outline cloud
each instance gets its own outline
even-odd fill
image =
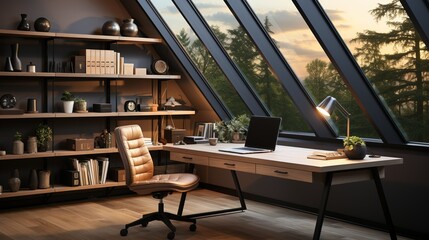
[[[305,57],[310,59],[321,58],[325,58],[326,56],[326,54],[322,51],[324,50],[316,50],[312,48],[304,47],[302,47],[298,44],[288,43],[290,42],[279,41],[277,43],[280,49],[286,50],[288,51],[292,51],[296,53],[296,55],[305,56]]]
[[[223,12],[218,12],[216,13],[208,16],[204,16],[210,25],[216,25],[220,26],[217,24],[213,24],[209,21],[213,21],[222,23],[222,25],[228,26],[234,28],[238,27],[238,23],[236,19],[232,14]]]

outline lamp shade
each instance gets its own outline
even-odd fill
[[[316,107],[319,112],[325,116],[330,116],[334,110],[337,101],[334,97],[328,96]]]

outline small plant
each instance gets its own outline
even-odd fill
[[[220,141],[222,141],[226,142],[231,141],[231,140],[233,133],[245,134],[247,131],[248,126],[250,121],[250,119],[247,115],[243,114],[233,118],[231,120],[227,121],[221,121],[216,123],[215,126],[215,130],[217,134]]]
[[[48,125],[44,124],[39,124],[37,128],[36,129],[36,134],[38,145],[46,145],[48,141],[52,140],[52,130]]]
[[[22,139],[22,134],[20,132],[16,132],[14,135],[14,140],[17,141],[21,141]]]
[[[74,99],[75,103],[86,102],[86,100],[82,98],[78,97]]]
[[[74,101],[75,99],[74,95],[68,91],[64,91],[62,94],[61,100],[64,101]]]
[[[346,137],[343,141],[343,146],[344,144],[345,149],[349,150],[353,150],[355,146],[360,145],[365,146],[365,143],[363,139],[359,137],[355,136],[348,136],[350,137]]]

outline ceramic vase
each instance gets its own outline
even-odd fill
[[[37,153],[37,138],[33,136],[29,137],[28,136],[27,145],[27,152],[30,153]]]
[[[34,190],[38,188],[38,177],[36,169],[32,169],[30,172],[29,181],[29,188],[30,190]]]
[[[29,22],[27,20],[27,14],[21,14],[21,21],[18,26],[17,29],[20,30],[26,31],[30,31],[31,28]]]
[[[21,181],[19,177],[19,170],[17,169],[16,168],[13,172],[12,176],[9,180],[9,186],[12,192],[16,192],[19,191],[21,183]]]
[[[19,50],[19,44],[17,43],[11,45],[11,62],[13,70],[13,71],[17,72],[21,72],[22,70],[22,65],[21,61],[18,56]]]
[[[36,19],[34,23],[34,28],[36,31],[45,32],[49,32],[51,27],[51,24],[49,20],[43,17],[39,17],[41,18]]]
[[[24,154],[24,143],[20,140],[15,140],[13,143],[13,154],[15,155],[19,155]]]
[[[123,23],[121,27],[121,35],[131,37],[136,37],[138,32],[138,28],[136,24],[134,23],[134,19],[127,19],[123,20]]]
[[[102,27],[102,32],[104,35],[108,35],[119,36],[120,34],[120,30],[121,30],[120,26],[117,22],[113,21],[108,21],[104,23]]]
[[[4,71],[13,72],[13,68],[11,60],[11,57],[7,57],[5,62],[5,66]]]
[[[41,170],[40,172],[39,170],[38,176],[39,184],[39,188],[44,189],[49,188],[50,186],[50,171],[48,170]]]

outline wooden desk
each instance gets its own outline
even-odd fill
[[[384,174],[384,169],[386,166],[402,164],[404,159],[392,157],[369,158],[368,156],[363,160],[350,160],[346,159],[326,160],[321,160],[307,159],[307,156],[318,149],[303,148],[283,146],[277,146],[275,152],[268,153],[246,154],[237,154],[218,151],[220,148],[237,147],[242,146],[239,144],[219,144],[215,146],[211,146],[207,144],[196,144],[192,145],[167,145],[162,148],[170,153],[170,159],[190,164],[194,164],[231,170],[234,181],[241,204],[241,208],[234,209],[230,209],[231,211],[242,210],[246,209],[236,172],[239,171],[311,183],[319,182],[324,184],[324,188],[313,238],[319,240],[330,190],[332,184],[342,184],[359,181],[370,180],[374,180],[388,227],[390,232],[391,239],[396,239],[396,233],[392,221],[380,179]],[[226,210],[192,215],[192,217],[198,217],[222,213]]]

